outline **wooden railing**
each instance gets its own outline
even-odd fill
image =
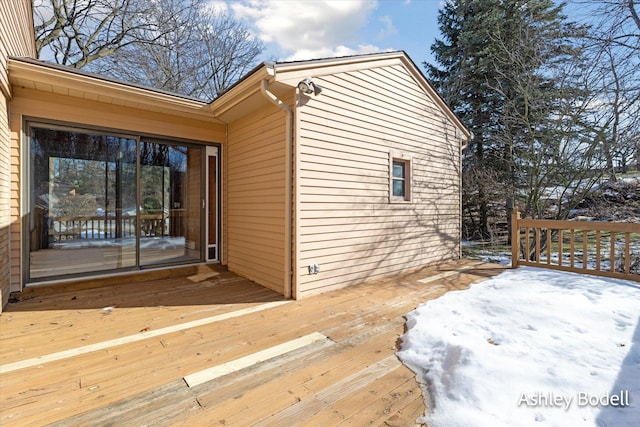
[[[101,240],[136,235],[136,215],[107,216],[101,215],[99,216],[72,216],[52,217],[48,218],[49,224],[48,234],[51,243],[78,239]],[[154,236],[181,235],[182,221],[182,210],[173,210],[168,214],[140,214],[140,231],[142,236]]]
[[[514,211],[512,218],[512,268],[522,265],[549,268],[559,270],[640,281],[640,223],[623,223],[545,220],[521,219],[519,211]]]
[[[50,225],[48,233],[50,238],[53,242],[71,240],[81,238],[85,239],[96,240],[116,238],[118,233],[116,225],[117,221],[114,216],[103,216],[69,216],[53,217],[49,218]],[[130,234],[135,234],[135,216],[122,215],[120,222],[121,226],[120,230],[125,230]]]

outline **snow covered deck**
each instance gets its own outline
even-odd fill
[[[365,424],[412,425],[424,412],[422,393],[413,373],[395,357],[406,320],[402,317],[424,302],[503,271],[503,266],[459,261],[296,301],[285,300],[278,294],[232,274],[213,270],[182,277],[127,284],[125,275],[120,285],[88,289],[73,285],[51,293],[50,287],[24,293],[21,301],[10,303],[0,317],[0,425],[182,425],[236,425]]]
[[[429,394],[434,410],[425,419],[430,427],[464,426],[469,427],[500,426],[637,426],[640,419],[640,283],[559,271],[543,268],[524,267],[504,272],[462,292],[452,292],[422,305],[407,317],[408,332],[402,337],[402,349],[397,355],[416,371],[420,382],[429,384]]]

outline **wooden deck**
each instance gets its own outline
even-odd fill
[[[395,354],[405,323],[403,316],[421,303],[500,272],[504,267],[458,261],[297,301],[283,300],[281,296],[227,272],[205,271],[191,276],[86,289],[70,286],[52,294],[49,290],[25,292],[21,301],[10,303],[0,318],[0,426],[89,425],[220,425],[235,426],[258,425],[278,426],[338,424],[412,426],[424,412],[423,396],[412,372],[398,361]]]

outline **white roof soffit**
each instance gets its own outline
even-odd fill
[[[118,81],[93,74],[33,59],[12,57],[8,59],[9,80],[13,86],[21,86],[47,92],[90,99],[98,99],[99,102],[176,115],[212,122],[221,123],[211,115],[208,103],[193,98]]]
[[[224,92],[209,105],[209,109],[213,112],[213,116],[225,120],[224,116],[244,101],[250,98],[256,100],[256,95],[260,95],[260,99],[262,98],[261,91],[261,83],[263,79],[268,79],[271,83],[273,80],[273,74],[272,63],[265,62],[259,65],[251,71],[244,77]]]

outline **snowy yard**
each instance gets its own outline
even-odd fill
[[[640,425],[640,287],[639,283],[533,268],[521,268],[505,272],[489,280],[472,285],[468,290],[453,292],[422,305],[408,316],[408,331],[402,338],[402,349],[397,353],[402,361],[413,369],[432,403],[432,411],[427,410],[425,420],[430,427],[445,426],[635,426]]]

